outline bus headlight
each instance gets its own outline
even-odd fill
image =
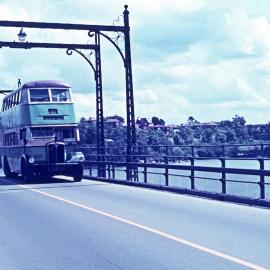
[[[82,152],[71,152],[67,154],[67,162],[82,162],[86,159],[85,158]]]
[[[28,161],[29,161],[30,164],[33,164],[35,161],[34,157],[30,157]]]

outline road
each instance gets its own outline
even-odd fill
[[[184,269],[190,270],[195,269],[231,269],[270,269],[270,210],[266,209],[221,202],[153,190],[110,184],[87,180],[75,183],[63,177],[48,181],[37,181],[33,183],[23,183],[21,179],[7,179],[0,175],[0,270],[41,270],[78,269],[82,270],[99,269]]]

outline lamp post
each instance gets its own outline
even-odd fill
[[[23,27],[22,27],[19,32],[18,35],[19,42],[25,42],[26,41],[26,37],[27,35],[23,29]]]
[[[127,163],[132,162],[134,158],[134,148],[136,145],[136,137],[135,118],[134,105],[133,84],[132,71],[131,54],[130,39],[130,35],[129,16],[128,5],[123,6],[125,9],[123,13],[124,23],[123,31],[124,37],[125,50],[123,54],[117,43],[111,38],[107,35],[101,32],[100,31],[100,35],[104,37],[112,43],[119,53],[123,61],[124,66],[125,70],[125,78],[126,86],[125,84],[126,92],[126,106],[127,128]],[[127,168],[127,180],[131,180],[136,178],[136,172],[132,167],[128,165]]]
[[[133,162],[134,156],[134,148],[136,145],[136,137],[135,120],[134,105],[133,86],[132,69],[131,56],[130,37],[129,14],[128,7],[129,6],[125,5],[123,14],[124,22],[124,28],[118,28],[118,32],[122,32],[124,35],[124,42],[125,46],[124,55],[117,43],[109,36],[101,31],[88,31],[89,38],[94,36],[95,40],[96,49],[95,50],[95,65],[81,52],[77,50],[73,50],[83,56],[91,66],[93,70],[95,75],[96,87],[96,114],[97,136],[97,158],[99,162],[104,161],[105,150],[104,133],[103,106],[102,80],[101,65],[100,42],[100,35],[106,39],[116,48],[120,55],[123,61],[125,72],[126,104],[127,130],[127,153],[127,163]],[[128,165],[127,168],[127,180],[131,180],[136,178],[136,174],[134,169]],[[98,176],[105,177],[106,171],[101,165],[98,170]],[[118,26],[115,26],[115,30]],[[69,55],[72,53],[68,53]]]

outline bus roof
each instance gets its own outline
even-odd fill
[[[70,88],[70,87],[67,83],[59,81],[51,80],[41,80],[37,81],[34,81],[28,82],[24,84],[23,84],[22,88],[31,88],[48,87],[57,87]]]

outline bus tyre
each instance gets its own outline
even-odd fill
[[[24,160],[23,159],[21,166],[21,172],[22,178],[24,181],[28,181],[32,179],[33,177],[33,173],[32,173],[30,168],[29,168]]]
[[[80,182],[83,178],[83,165],[80,163],[77,167],[74,175],[73,176],[74,181],[76,182]]]
[[[4,166],[3,171],[4,169],[4,174],[7,178],[11,178],[16,176],[16,174],[11,172],[7,159],[5,158],[4,162]]]

